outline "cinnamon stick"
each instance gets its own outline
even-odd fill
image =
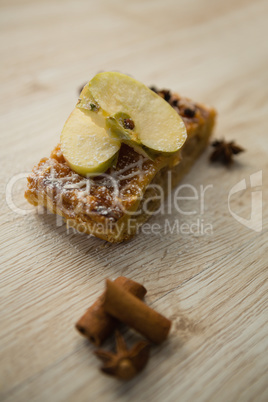
[[[80,333],[88,338],[91,342],[97,346],[100,346],[111,334],[114,330],[118,324],[118,321],[113,317],[106,313],[103,307],[104,297],[103,293],[96,301],[85,313],[79,320],[76,324],[76,328]],[[130,279],[123,277],[118,277],[111,283],[116,283],[117,287],[124,289],[125,292],[130,292],[136,298],[143,299],[147,291],[142,285]]]
[[[149,307],[144,303],[130,293],[125,291],[124,289],[114,282],[107,280],[106,282],[107,288],[104,297],[103,307],[106,312],[125,324],[139,332],[151,341],[155,343],[161,343],[167,338],[171,325],[171,321],[166,318]]]

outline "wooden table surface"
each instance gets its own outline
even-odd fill
[[[1,0],[1,196],[1,338],[0,361],[1,401],[268,401],[267,350],[267,259],[268,118],[268,46],[267,1],[229,0],[218,2],[210,0],[196,1],[65,1]],[[208,163],[208,149],[181,183],[194,185],[200,196],[200,185],[211,185],[206,194],[204,212],[196,200],[184,201],[181,208],[195,210],[195,215],[178,214],[174,208],[169,222],[191,223],[200,222],[213,228],[209,233],[190,234],[178,233],[141,234],[125,244],[114,245],[66,231],[65,226],[56,226],[55,217],[37,211],[26,202],[23,195],[26,183],[25,175],[40,158],[48,155],[58,141],[61,128],[76,102],[79,87],[101,70],[115,70],[128,73],[147,84],[172,89],[186,96],[215,106],[219,112],[215,136],[235,140],[247,149],[230,169]],[[99,372],[100,363],[92,353],[94,348],[74,330],[74,323],[103,290],[105,278],[115,278],[121,274],[141,282],[148,288],[147,303],[174,321],[168,342],[153,348],[150,361],[143,373],[128,383],[122,383]],[[246,188],[233,195],[228,208],[228,196],[234,185],[245,179]],[[262,195],[262,205],[253,203],[253,190]],[[252,204],[255,229],[248,228]],[[150,221],[160,223],[167,217],[156,216]],[[250,177],[256,185],[255,189],[250,188]],[[126,333],[130,343],[135,335]],[[234,214],[245,220],[235,219]]]

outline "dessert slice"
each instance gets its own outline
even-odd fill
[[[77,171],[75,164],[71,164],[66,157],[66,150],[62,145],[58,145],[52,152],[50,157],[42,159],[28,178],[28,188],[25,194],[26,199],[35,206],[40,205],[44,206],[52,212],[64,217],[68,226],[76,228],[80,232],[90,234],[110,242],[120,242],[131,238],[137,231],[140,225],[159,209],[160,204],[163,200],[159,193],[159,189],[163,189],[162,194],[167,191],[166,185],[168,171],[172,181],[172,186],[176,186],[181,179],[188,171],[207,145],[213,129],[216,114],[215,110],[165,90],[159,91],[154,88],[150,88],[157,96],[168,103],[178,115],[186,127],[187,137],[183,138],[183,125],[181,133],[183,140],[177,150],[170,149],[166,152],[158,152],[157,146],[166,143],[160,141],[155,143],[150,135],[149,146],[143,147],[148,138],[139,135],[140,143],[135,143],[137,137],[121,138],[133,128],[130,109],[121,111],[114,107],[112,115],[105,109],[106,103],[102,103],[95,99],[100,94],[96,90],[89,103],[83,101],[84,88],[81,94],[81,101],[77,104],[78,109],[91,104],[87,112],[96,113],[90,118],[96,124],[95,118],[100,111],[106,123],[98,125],[105,128],[112,142],[110,148],[106,146],[110,140],[103,131],[99,133],[106,142],[105,157],[101,158],[101,169],[105,166],[105,172],[85,178],[85,173],[92,171],[90,160],[82,160],[89,170]],[[120,126],[120,118],[127,121],[126,127]],[[116,129],[110,125],[112,117],[116,122]],[[95,156],[89,149],[90,158]],[[125,113],[131,118],[126,118]],[[165,132],[161,135],[165,138]],[[137,119],[137,126],[140,124]],[[117,141],[121,141],[119,146]]]

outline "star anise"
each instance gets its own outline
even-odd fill
[[[233,155],[235,155],[245,151],[242,147],[238,146],[234,141],[227,142],[223,139],[221,140],[215,140],[211,145],[215,148],[211,155],[210,156],[210,161],[213,162],[220,162],[227,166],[231,164],[233,161]]]
[[[104,363],[101,369],[104,373],[114,376],[119,379],[128,380],[132,378],[140,372],[144,368],[147,363],[149,358],[150,348],[150,343],[146,341],[140,341],[135,344],[131,349],[128,349],[124,339],[118,330],[116,333],[116,353],[114,353],[100,349],[96,350],[95,353],[98,358],[104,362]]]

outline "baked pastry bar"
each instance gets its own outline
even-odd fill
[[[166,192],[167,175],[169,171],[173,187],[177,185],[181,178],[186,174],[207,145],[214,125],[216,113],[214,109],[192,101],[166,90],[158,91],[154,88],[151,88],[166,100],[181,115],[187,130],[187,140],[181,149],[171,156],[161,155],[152,160],[135,152],[133,148],[123,144],[120,149],[117,164],[102,175],[94,178],[86,178],[72,171],[66,162],[59,145],[53,150],[49,158],[43,158],[28,177],[28,188],[25,194],[26,199],[35,206],[42,205],[52,212],[61,215],[65,219],[68,226],[75,228],[80,232],[90,234],[110,242],[121,242],[130,238],[136,233],[140,225],[146,221],[159,207],[162,198],[157,195],[157,185]]]

